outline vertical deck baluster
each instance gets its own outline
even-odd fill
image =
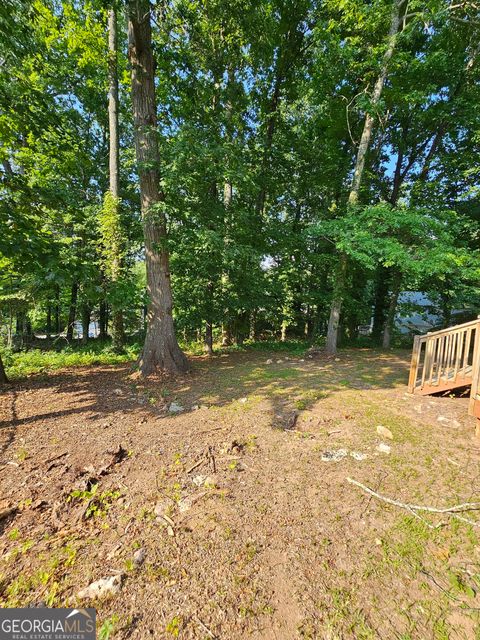
[[[441,382],[442,373],[444,365],[444,356],[446,340],[446,336],[442,335],[440,338],[440,345],[438,362],[437,373],[437,384],[438,386]]]
[[[448,380],[449,368],[448,364],[449,360],[449,356],[451,341],[451,334],[447,334],[446,336],[446,340],[444,356],[444,372],[445,382],[449,381]]]
[[[465,337],[465,331],[463,330],[458,332],[457,342],[456,347],[455,361],[454,376],[454,380],[456,380],[458,374],[463,345],[464,335]]]
[[[464,350],[463,361],[463,375],[465,376],[467,372],[466,370],[469,365],[470,348],[471,342],[472,329],[470,326],[467,330],[466,334],[466,338]]]
[[[429,375],[429,380],[428,382],[429,386],[432,386],[433,382],[434,373],[438,358],[438,352],[439,340],[437,336],[432,339],[433,344],[432,347],[432,357]]]

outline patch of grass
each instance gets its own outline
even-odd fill
[[[302,394],[303,395],[295,400],[294,405],[297,410],[305,410],[309,408],[313,405],[318,401],[325,398],[328,394],[324,391],[317,390],[311,389]]]
[[[179,637],[181,627],[183,622],[181,616],[176,616],[168,622],[165,629],[166,633],[170,634],[171,636],[175,638]]]
[[[75,490],[70,493],[67,499],[67,502],[78,499],[87,504],[85,513],[85,517],[104,517],[114,504],[112,503],[122,495],[120,491],[107,490],[97,495],[98,484],[94,484],[90,490]]]
[[[424,522],[410,516],[404,516],[394,528],[391,533],[392,534],[382,547],[384,554],[385,560],[397,569],[407,566],[414,575],[422,567],[423,559],[426,552],[426,546],[429,540],[434,537],[435,531],[430,530]]]
[[[67,569],[73,566],[76,560],[77,549],[68,544],[45,557],[43,553],[39,557],[42,563],[31,575],[27,576],[24,571],[11,580],[4,590],[0,599],[0,606],[4,608],[15,607],[24,607],[29,600],[29,596],[33,599],[35,591],[40,590],[46,605],[50,607],[58,605],[58,599],[61,589],[59,580],[62,574],[68,573]],[[26,541],[31,543],[30,547],[34,545],[33,541]]]
[[[297,378],[302,375],[298,369],[292,368],[282,368],[278,369],[274,367],[272,368],[262,368],[258,367],[253,369],[249,376],[249,378],[256,381],[267,380],[281,380],[288,379]]]
[[[69,367],[118,364],[132,361],[136,359],[140,349],[140,345],[131,345],[127,346],[124,353],[120,354],[114,353],[110,346],[103,343],[93,343],[85,346],[67,347],[61,350],[46,350],[34,349],[25,352],[11,353],[6,360],[7,375],[13,380],[23,378],[30,375]]]
[[[301,340],[291,340],[283,342],[276,340],[266,340],[264,341],[257,341],[253,342],[247,341],[243,344],[243,349],[247,350],[262,351],[287,352],[294,354],[302,354],[310,345],[309,341]]]
[[[98,632],[98,640],[109,640],[112,636],[116,629],[119,619],[118,615],[114,614],[109,618],[104,621]]]

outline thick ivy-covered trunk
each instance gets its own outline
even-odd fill
[[[147,375],[159,370],[174,374],[186,372],[188,368],[188,360],[179,347],[175,333],[172,312],[173,303],[170,276],[166,218],[163,206],[164,195],[160,188],[160,156],[158,148],[154,64],[151,33],[150,4],[148,0],[128,0],[128,11],[129,60],[131,65],[131,84],[135,145],[140,183],[141,206],[144,230],[147,285],[149,300],[146,337],[139,365],[142,374]]]

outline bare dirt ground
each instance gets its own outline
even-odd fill
[[[406,392],[408,354],[360,350],[340,352],[339,361],[280,353],[240,353],[193,360],[193,373],[182,380],[140,382],[127,366],[83,368],[33,377],[0,393],[1,575],[0,606],[96,606],[100,638],[265,639],[480,639],[480,529],[450,514],[418,513],[387,504],[345,480],[348,476],[387,496],[406,503],[443,507],[480,499],[480,442],[474,438],[474,421],[467,416],[467,398],[409,396]],[[114,576],[116,592],[90,601],[80,600],[78,593],[94,581]],[[480,520],[480,513],[471,510],[458,515],[469,520]],[[167,412],[172,401],[184,409],[175,415]],[[391,431],[392,438],[376,433],[380,425]]]

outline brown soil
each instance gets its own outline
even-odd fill
[[[392,638],[407,639],[479,638],[480,584],[479,528],[448,515],[415,514],[372,498],[345,480],[349,476],[385,495],[404,502],[443,507],[480,498],[480,442],[474,438],[474,420],[468,416],[466,397],[413,397],[406,394],[407,353],[342,352],[339,359],[305,358],[278,352],[230,354],[194,361],[193,373],[181,380],[140,382],[126,366],[72,369],[14,384],[0,395],[2,568],[0,606],[71,606],[79,603],[75,594],[95,580],[122,573],[122,588],[116,595],[89,603],[98,610],[100,638],[270,639],[274,640]],[[379,424],[392,431],[393,440],[382,440],[375,429]],[[145,561],[137,567],[132,559],[139,548],[145,550]],[[185,408],[177,416],[167,413],[172,400]],[[323,460],[341,449],[348,454],[339,460]],[[391,454],[376,451],[380,441],[391,447]],[[473,511],[461,515],[473,521],[480,517]],[[351,453],[367,455],[357,460]]]

